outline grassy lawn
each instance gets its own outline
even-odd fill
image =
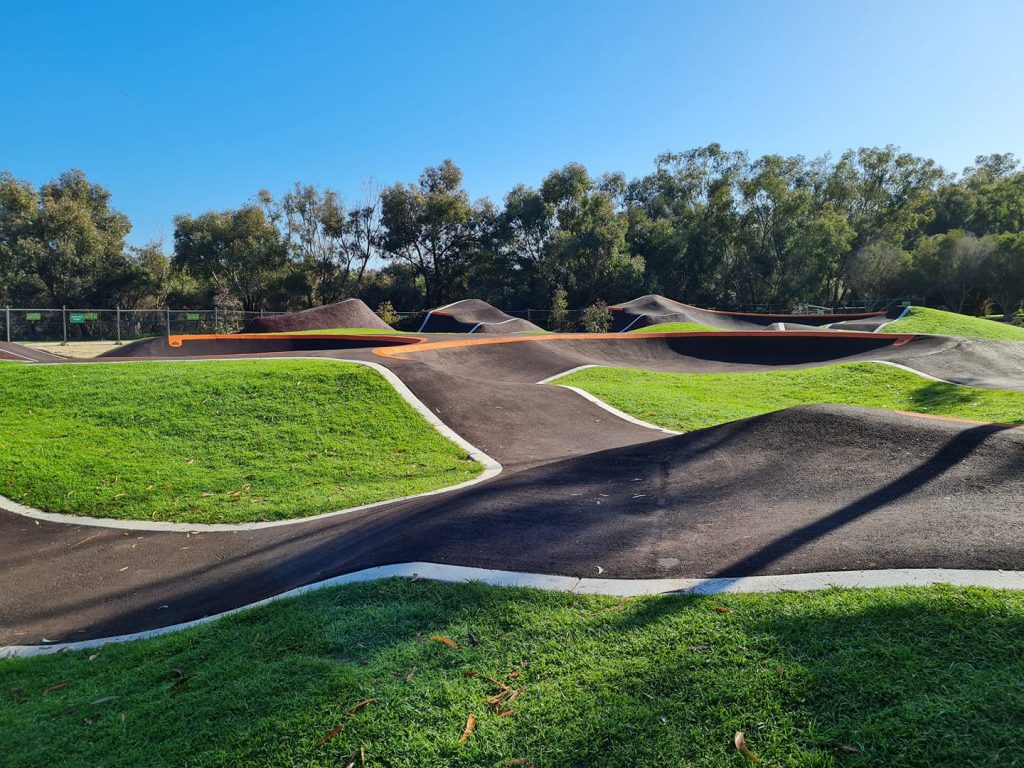
[[[0,493],[22,503],[48,511],[118,518],[188,522],[241,522],[301,517],[448,486],[475,477],[482,468],[439,434],[376,372],[353,363],[275,360],[44,366],[0,365]]]
[[[684,332],[721,331],[721,329],[694,323],[662,323],[629,331],[629,333]]]
[[[0,766],[72,766],[394,766],[739,766],[749,764],[732,746],[735,732],[744,731],[747,745],[768,766],[1003,766],[1020,764],[1019,736],[1024,707],[1024,593],[945,587],[706,597],[607,598],[461,584],[385,581],[327,590],[149,641],[32,659],[0,661]],[[469,714],[476,727],[461,744]],[[457,649],[431,639],[431,635],[452,640]]]
[[[393,329],[346,328],[324,329],[319,329],[299,331],[291,331],[269,334],[266,335],[290,335],[294,334],[315,335],[404,335],[407,333]]]
[[[1004,323],[986,318],[976,317],[922,307],[912,307],[908,315],[885,326],[881,332],[888,333],[922,333],[980,339],[1010,341],[1024,341],[1024,327]]]
[[[909,372],[876,363],[848,363],[815,368],[734,374],[696,374],[662,373],[622,368],[588,368],[558,379],[552,383],[575,385],[634,417],[672,429],[685,432],[800,405],[821,404],[843,404],[900,410],[1002,423],[1024,423],[1024,392],[976,389],[929,381]]]

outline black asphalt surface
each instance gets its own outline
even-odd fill
[[[183,533],[131,531],[44,522],[0,512],[0,644],[29,644],[100,637],[164,626],[218,612],[318,580],[374,565],[418,561],[603,578],[700,577],[906,567],[1024,569],[1024,527],[1019,524],[1024,490],[1024,430],[845,407],[801,407],[673,438],[619,419],[570,391],[534,382],[580,365],[598,364],[685,371],[746,370],[817,365],[841,360],[888,359],[945,377],[959,376],[987,386],[1024,385],[1024,355],[1014,345],[970,344],[934,337],[773,334],[757,331],[757,343],[738,337],[537,337],[462,346],[446,343],[372,350],[368,347],[274,350],[269,353],[373,360],[390,368],[455,431],[505,466],[498,478],[461,491],[293,525],[240,532]],[[189,356],[199,349],[187,342],[167,352]]]

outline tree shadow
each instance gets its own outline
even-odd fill
[[[730,741],[740,729],[766,764],[833,765],[1010,765],[1018,755],[1014,735],[1024,715],[1024,608],[1020,595],[949,588],[779,595],[613,599],[458,584],[388,581],[321,592],[145,643],[105,648],[94,662],[90,651],[0,665],[4,688],[29,693],[22,704],[0,703],[12,728],[0,740],[23,765],[213,765],[345,764],[364,747],[369,765],[494,766],[522,756],[540,765],[740,765]],[[486,700],[500,690],[488,678],[501,679],[524,693],[507,705],[515,714],[499,717]],[[464,746],[457,742],[469,712],[478,718],[477,730]],[[331,742],[316,745],[339,722],[346,726]],[[60,678],[67,688],[44,696],[39,692]],[[455,639],[458,650],[429,639],[434,634]],[[366,699],[379,699],[350,717],[345,712]],[[96,704],[102,693],[120,697],[115,704]]]

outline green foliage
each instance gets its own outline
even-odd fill
[[[923,307],[912,307],[908,315],[883,327],[881,333],[917,333],[1003,341],[1024,341],[1024,329],[1017,326],[988,319],[975,317]]]
[[[993,422],[1024,424],[1024,392],[976,389],[927,380],[913,373],[876,363],[851,363],[806,369],[734,374],[693,374],[665,373],[619,368],[588,368],[558,379],[554,384],[567,384],[581,388],[636,418],[682,432],[710,427],[732,421],[801,405],[834,404],[891,409]]]
[[[377,307],[376,314],[381,320],[389,325],[393,326],[400,322],[401,318],[390,301],[384,301]]]
[[[472,204],[462,185],[462,171],[450,160],[445,160],[440,166],[426,168],[416,184],[397,184],[384,190],[382,198],[382,219],[385,230],[383,245],[388,257],[410,265],[424,282],[427,303],[432,306],[457,298],[471,266],[481,252],[485,234],[493,216],[490,205],[482,203]]]
[[[375,371],[351,363],[265,360],[70,366],[0,365],[0,446],[4,494],[24,504],[48,511],[116,518],[192,522],[241,522],[301,517],[444,487],[472,478],[481,470],[463,451],[443,438]]]
[[[181,215],[175,218],[173,263],[177,268],[209,281],[220,289],[228,291],[241,302],[243,311],[254,311],[261,308],[275,281],[281,278],[287,263],[287,246],[277,229],[262,209],[256,206],[247,206],[239,209],[217,212],[211,211],[196,217]]]
[[[561,287],[557,287],[552,296],[550,314],[548,320],[549,330],[555,332],[568,332],[572,330],[574,325],[570,317],[568,306],[566,291]]]
[[[125,249],[126,218],[109,208],[109,194],[73,170],[39,190],[0,173],[0,301],[27,304],[152,306],[166,301],[206,307],[218,291],[229,291],[247,310],[304,308],[355,296],[375,306],[388,299],[398,309],[415,312],[472,295],[510,310],[543,307],[556,287],[564,287],[569,308],[581,308],[602,297],[618,302],[651,292],[708,307],[771,307],[778,311],[805,304],[879,304],[879,300],[912,294],[924,303],[977,312],[989,300],[1008,305],[1011,318],[1020,299],[1021,251],[1000,236],[1019,235],[1024,227],[1024,172],[1011,154],[981,156],[957,178],[930,161],[890,146],[850,150],[838,158],[768,155],[754,157],[713,145],[657,156],[653,172],[628,182],[622,174],[595,175],[575,162],[548,173],[536,188],[518,183],[497,207],[488,200],[472,202],[463,186],[461,170],[450,160],[425,169],[417,181],[378,190],[367,186],[361,205],[345,206],[335,191],[298,183],[278,199],[265,189],[240,209],[177,217],[173,260],[168,274],[161,248]]]
[[[580,323],[584,331],[590,333],[606,333],[610,330],[613,319],[612,314],[607,305],[603,300],[599,300],[586,308],[581,315]]]
[[[694,323],[662,323],[627,331],[630,333],[671,333],[694,332],[721,332],[721,329]]]
[[[348,766],[426,766],[667,766],[747,766],[731,745],[738,730],[763,765],[860,767],[1007,766],[1018,760],[1019,713],[1024,709],[1024,594],[1016,591],[947,587],[756,594],[619,598],[461,584],[392,580],[324,590],[148,640],[28,659],[0,660],[0,762],[21,768],[79,766]],[[502,681],[518,693],[503,717],[487,701],[500,690],[490,678]],[[478,724],[465,744],[458,743],[469,713]],[[433,635],[452,638],[458,649],[422,639]]]

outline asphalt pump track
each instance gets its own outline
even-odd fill
[[[879,569],[951,569],[1024,570],[1024,527],[1018,524],[1024,489],[1024,429],[841,406],[798,407],[675,437],[621,418],[569,389],[537,383],[583,365],[616,365],[663,371],[755,371],[863,360],[886,361],[956,383],[1024,390],[1024,345],[915,336],[759,331],[748,334],[551,335],[460,339],[437,337],[308,337],[295,341],[174,337],[128,345],[106,361],[298,356],[370,362],[385,366],[451,429],[504,466],[500,475],[469,488],[291,524],[229,531],[159,531],[53,522],[0,511],[0,646],[71,642],[161,628],[230,610],[311,583],[377,566],[416,562],[582,578],[629,579],[705,579]]]

